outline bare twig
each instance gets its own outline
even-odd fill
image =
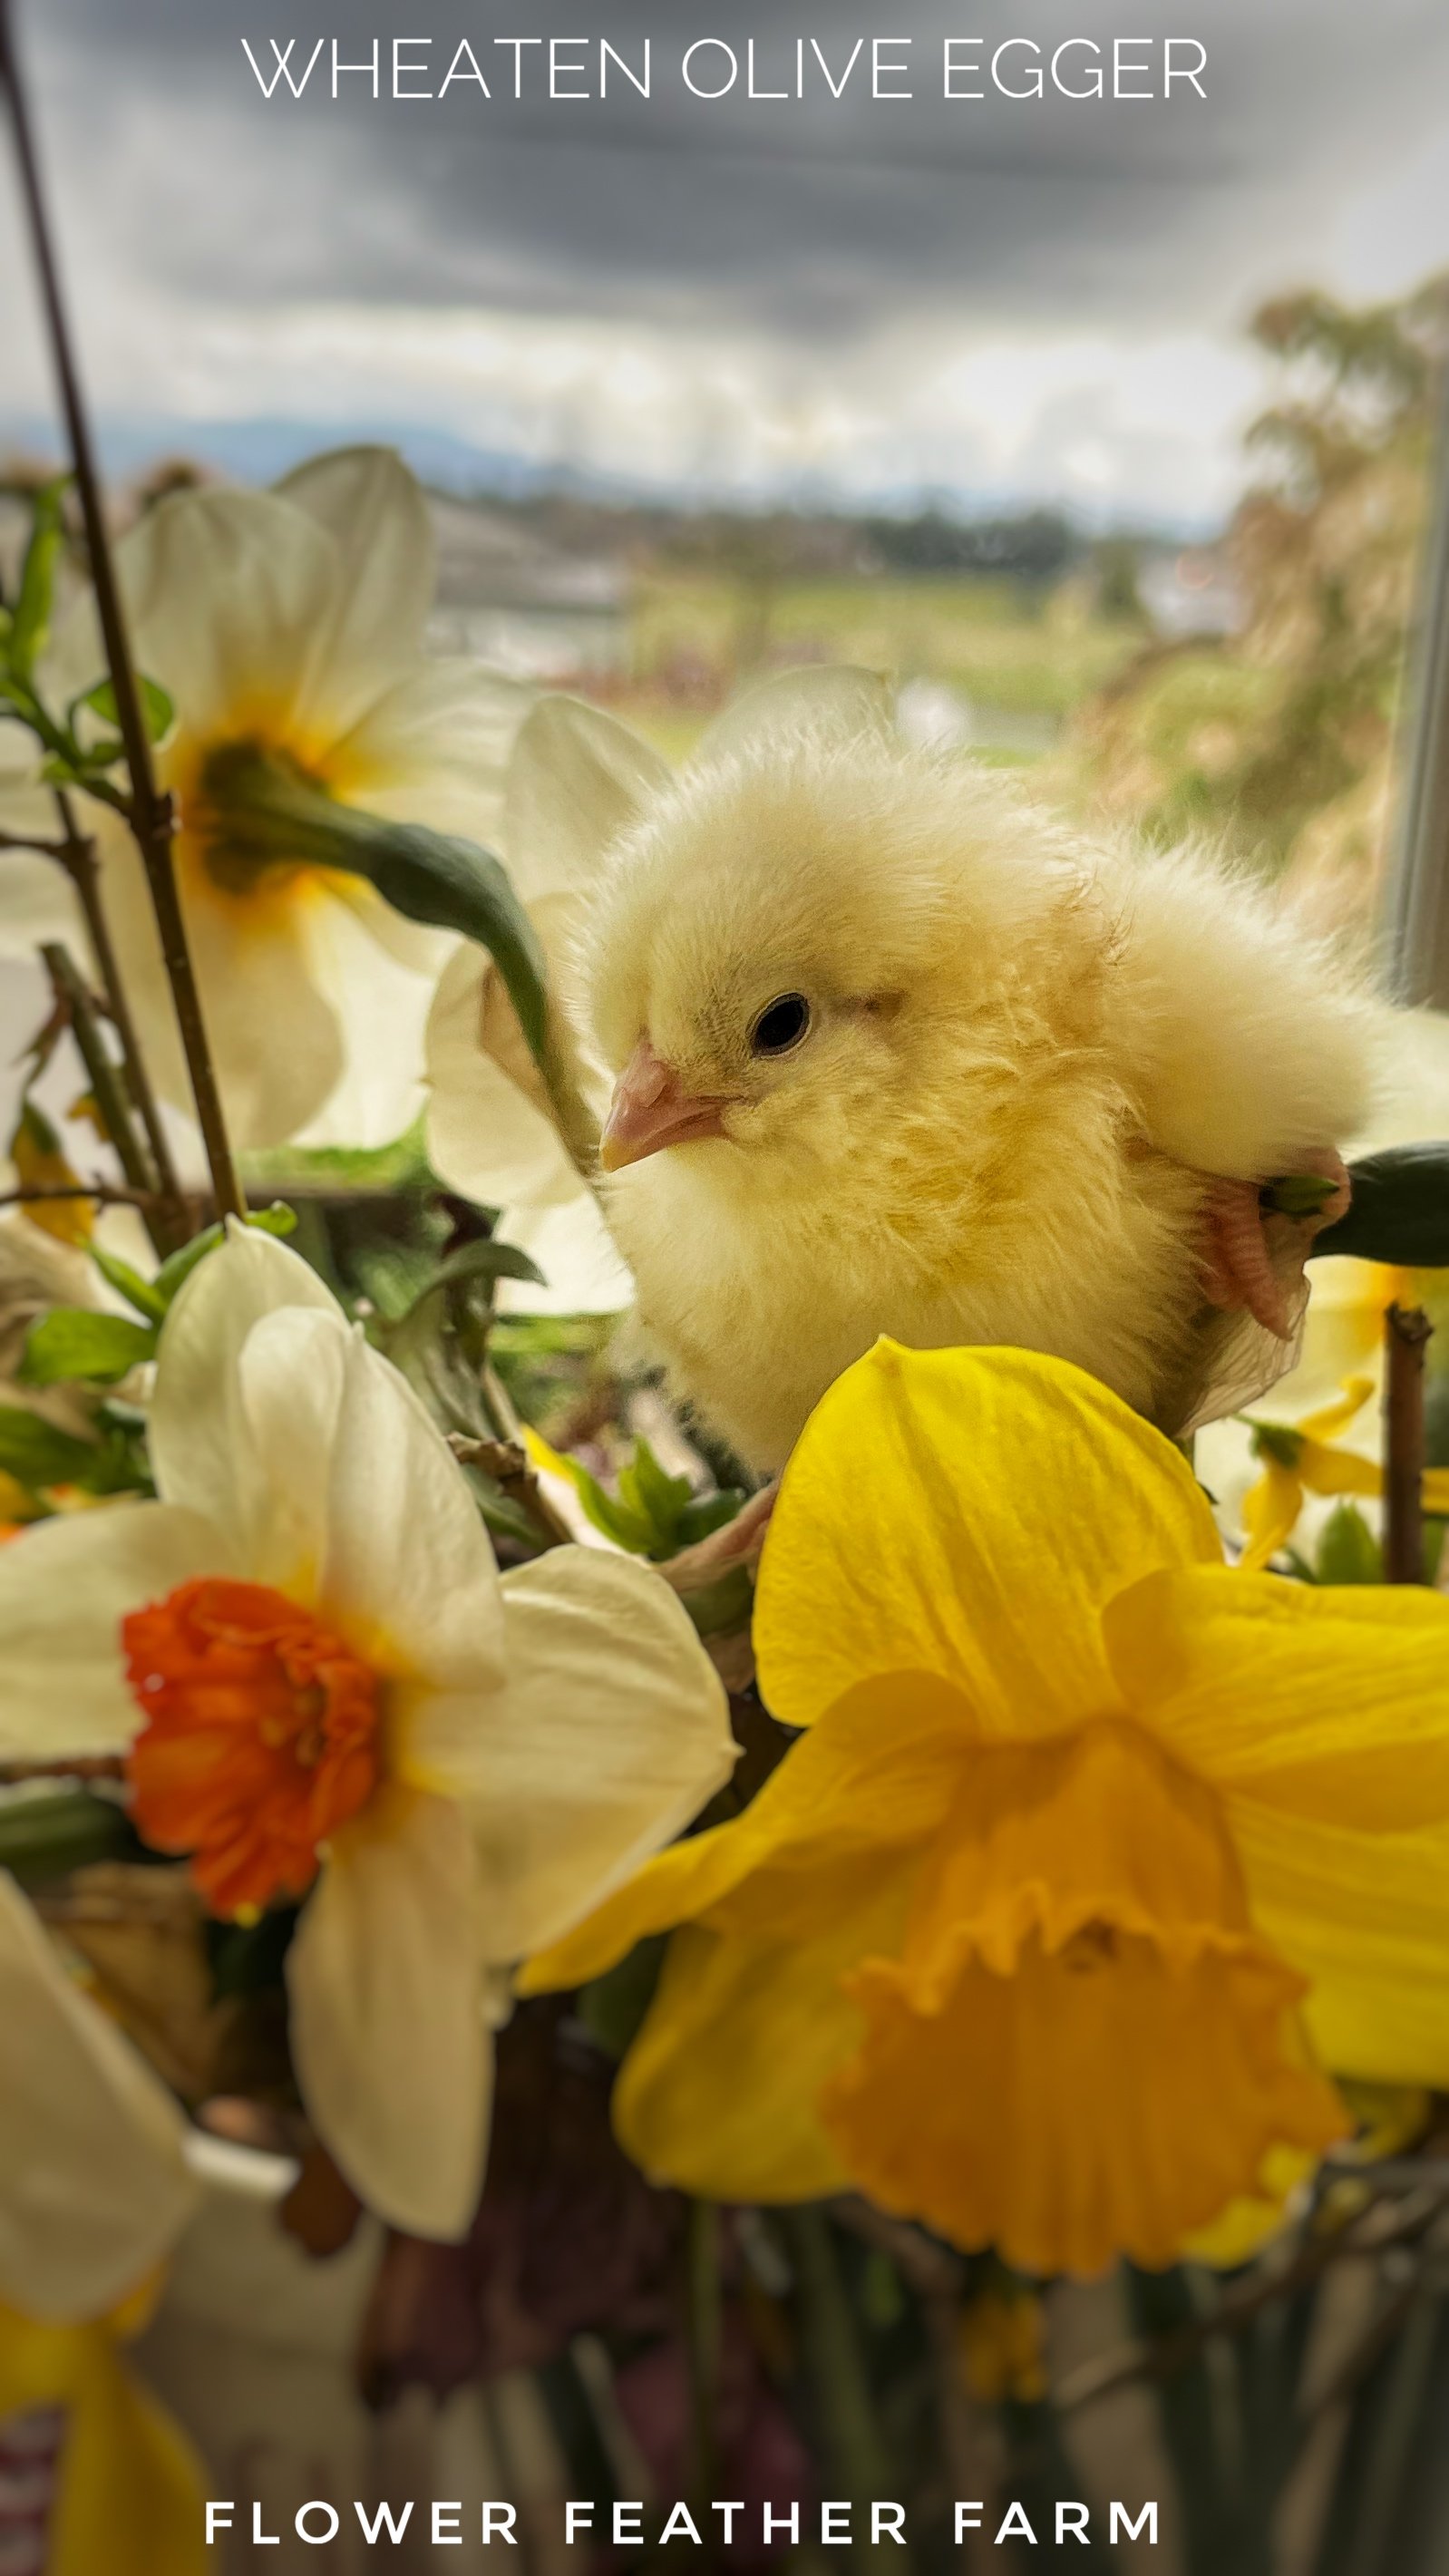
[[[185,1201],[159,1105],[150,1080],[111,934],[101,889],[100,870],[93,840],[78,827],[67,792],[57,789],[56,800],[64,834],[52,851],[70,878],[82,910],[106,1007],[119,1041],[128,1093],[140,1118],[163,1203],[152,1220],[158,1250],[174,1249],[185,1237]]]
[[[244,1215],[247,1207],[230,1146],[176,883],[172,849],[173,812],[170,797],[157,788],[137,677],[130,651],[101,498],[100,483],[61,287],[12,21],[11,0],[0,0],[0,81],[9,107],[22,194],[30,229],[44,312],[69,436],[99,618],[132,788],[129,819],[144,862],[218,1208],[224,1214]]]
[[[0,1193],[0,1207],[4,1206],[89,1200],[105,1205],[136,1207],[144,1211],[155,1206],[157,1195],[153,1190],[117,1185],[97,1179],[72,1185],[37,1184],[13,1187]]]
[[[525,1512],[537,1528],[544,1550],[570,1543],[572,1535],[546,1497],[522,1445],[511,1439],[472,1440],[462,1434],[451,1434],[448,1442],[461,1465],[473,1467],[494,1479],[508,1500]]]
[[[1392,1303],[1386,1313],[1387,1353],[1384,1405],[1385,1431],[1385,1512],[1384,1557],[1385,1579],[1393,1584],[1424,1582],[1422,1483],[1425,1464],[1424,1353],[1433,1328],[1422,1309],[1404,1309]]]
[[[154,1198],[153,1173],[133,1127],[131,1110],[116,1067],[102,1039],[92,998],[71,956],[62,943],[54,942],[41,945],[40,955],[50,977],[57,1006],[64,1013],[79,1052],[106,1132],[119,1160],[128,1185]]]

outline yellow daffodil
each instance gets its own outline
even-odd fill
[[[26,2469],[39,2494],[50,2576],[199,2576],[205,2560],[200,2469],[178,2429],[125,2369],[118,2346],[146,2320],[160,2264],[190,2215],[197,2194],[184,2155],[184,2123],[174,2103],[115,2027],[66,1975],[30,1907],[9,1877],[0,1872],[0,2391],[0,2448]]]
[[[293,2057],[313,2123],[365,2201],[409,2232],[449,2238],[467,2230],[482,2177],[499,1975],[689,1822],[734,1761],[723,1691],[681,1605],[660,1578],[633,1559],[565,1547],[500,1579],[464,1474],[399,1373],[366,1345],[304,1262],[263,1233],[237,1227],[177,1296],[162,1333],[148,1431],[158,1499],[46,1522],[0,1550],[0,1756],[127,1754],[134,1821],[154,1848],[184,1854],[215,1912],[244,1919],[274,1900],[308,1898],[288,1962]]]
[[[883,1341],[825,1396],[787,1467],[762,1561],[755,1617],[761,1688],[778,1719],[806,1731],[740,1818],[674,1847],[524,1973],[529,1990],[590,1978],[648,1933],[675,1929],[655,2001],[622,2070],[615,2103],[620,2137],[644,2168],[709,2197],[785,2202],[852,2187],[972,2248],[991,2244],[1029,2272],[1093,2274],[1120,2252],[1158,2266],[1258,2180],[1273,2148],[1317,2154],[1350,2125],[1321,2064],[1387,2082],[1449,2079],[1449,1601],[1417,1588],[1327,1590],[1225,1567],[1208,1504],[1177,1451],[1101,1386],[1064,1363],[1011,1350],[908,1351]]]
[[[1261,1569],[1287,1544],[1297,1526],[1307,1494],[1323,1497],[1381,1497],[1384,1471],[1375,1458],[1336,1443],[1336,1436],[1348,1428],[1376,1392],[1375,1379],[1360,1377],[1347,1380],[1337,1401],[1293,1423],[1253,1423],[1253,1448],[1263,1471],[1240,1505],[1245,1538],[1241,1567],[1249,1572]],[[1449,1469],[1429,1469],[1423,1477],[1423,1504],[1432,1512],[1449,1513]]]
[[[255,751],[346,804],[488,842],[496,819],[508,750],[529,696],[473,661],[425,659],[422,643],[434,585],[434,545],[425,500],[406,468],[388,451],[361,448],[313,459],[269,492],[209,489],[176,493],[143,517],[116,549],[138,666],[171,696],[176,717],[156,755],[160,781],[178,800],[177,861],[182,897],[232,1132],[242,1146],[270,1145],[306,1132],[313,1140],[376,1145],[400,1133],[421,1102],[422,1031],[434,982],[453,940],[400,918],[361,878],[297,861],[280,838],[266,859],[239,854],[229,817],[226,756]],[[87,828],[95,832],[122,972],[160,1089],[185,1106],[190,1101],[141,863],[125,826],[107,806],[82,798]],[[58,709],[100,677],[104,663],[89,602],[61,625],[41,683]],[[38,890],[33,867],[0,871],[0,912],[32,929]],[[40,828],[20,782],[3,815],[12,829]]]

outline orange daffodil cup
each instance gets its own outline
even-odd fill
[[[786,1470],[760,1572],[755,1635],[766,1704],[802,1735],[743,1816],[665,1851],[522,1974],[529,1991],[596,1975],[645,1935],[674,1927],[659,1988],[616,2090],[619,2135],[644,2168],[703,2196],[782,2203],[853,2188],[969,2247],[992,2245],[1028,2271],[1092,2275],[1120,2254],[1158,2266],[1256,2184],[1272,2149],[1319,2153],[1351,2125],[1325,2067],[1362,2077],[1449,2083],[1449,1601],[1421,1589],[1332,1591],[1226,1567],[1209,1506],[1178,1451],[1098,1384],[1066,1364],[1008,1349],[911,1352],[882,1341],[824,1397]]]
[[[236,1227],[178,1296],[162,1334],[148,1432],[158,1502],[122,1503],[24,1532],[0,1553],[1,1754],[34,1759],[125,1751],[136,1826],[154,1848],[183,1855],[216,1911],[245,1918],[274,1900],[307,1898],[288,1964],[294,2063],[313,2124],[362,2198],[395,2225],[428,2237],[465,2232],[482,2182],[494,2019],[506,2008],[505,1967],[561,1930],[692,1818],[729,1773],[734,1757],[723,1690],[680,1604],[655,1573],[626,1557],[566,1547],[501,1578],[462,1471],[400,1375],[366,1345],[304,1262],[263,1233]]]

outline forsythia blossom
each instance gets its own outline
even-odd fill
[[[555,1934],[698,1811],[733,1764],[724,1692],[681,1606],[657,1575],[630,1559],[564,1547],[500,1579],[465,1477],[401,1376],[371,1349],[299,1257],[261,1233],[238,1227],[183,1288],[163,1328],[148,1434],[158,1502],[114,1505],[21,1534],[0,1555],[0,1651],[7,1673],[0,1751],[32,1758],[126,1750],[136,1826],[155,1848],[184,1854],[215,1911],[245,1918],[276,1899],[308,1900],[288,1960],[293,2058],[313,2123],[363,2198],[394,2224],[423,2235],[461,2235],[473,2214],[486,2146],[491,2048],[487,2027],[507,1964]]]

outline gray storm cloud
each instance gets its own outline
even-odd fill
[[[1449,18],[1438,0],[1389,0],[1368,14],[1342,0],[1026,0],[831,0],[501,0],[439,12],[343,0],[324,14],[167,0],[29,0],[24,12],[52,152],[77,231],[103,217],[140,272],[181,292],[242,301],[332,299],[686,315],[701,297],[728,319],[781,334],[835,336],[919,316],[1224,318],[1265,237],[1297,264],[1337,200],[1431,131],[1449,77]],[[981,36],[986,54],[1006,36],[1199,35],[1209,48],[1208,100],[951,102],[939,96],[945,34]],[[792,79],[795,36],[816,37],[834,67],[872,33],[913,37],[915,97],[872,102],[855,83],[837,106],[819,84],[805,101],[691,100],[677,74],[684,46],[701,35],[757,44],[760,86]],[[265,63],[272,34],[296,35],[298,63],[321,35],[356,61],[397,34],[429,34],[435,84],[465,36],[491,78],[492,101],[461,85],[445,100],[373,103],[364,77],[345,76],[335,105],[316,76],[303,99],[263,101],[240,45],[244,34]],[[619,81],[607,101],[539,98],[538,48],[519,102],[497,36],[606,34],[633,59],[653,39],[656,93],[646,104]]]

